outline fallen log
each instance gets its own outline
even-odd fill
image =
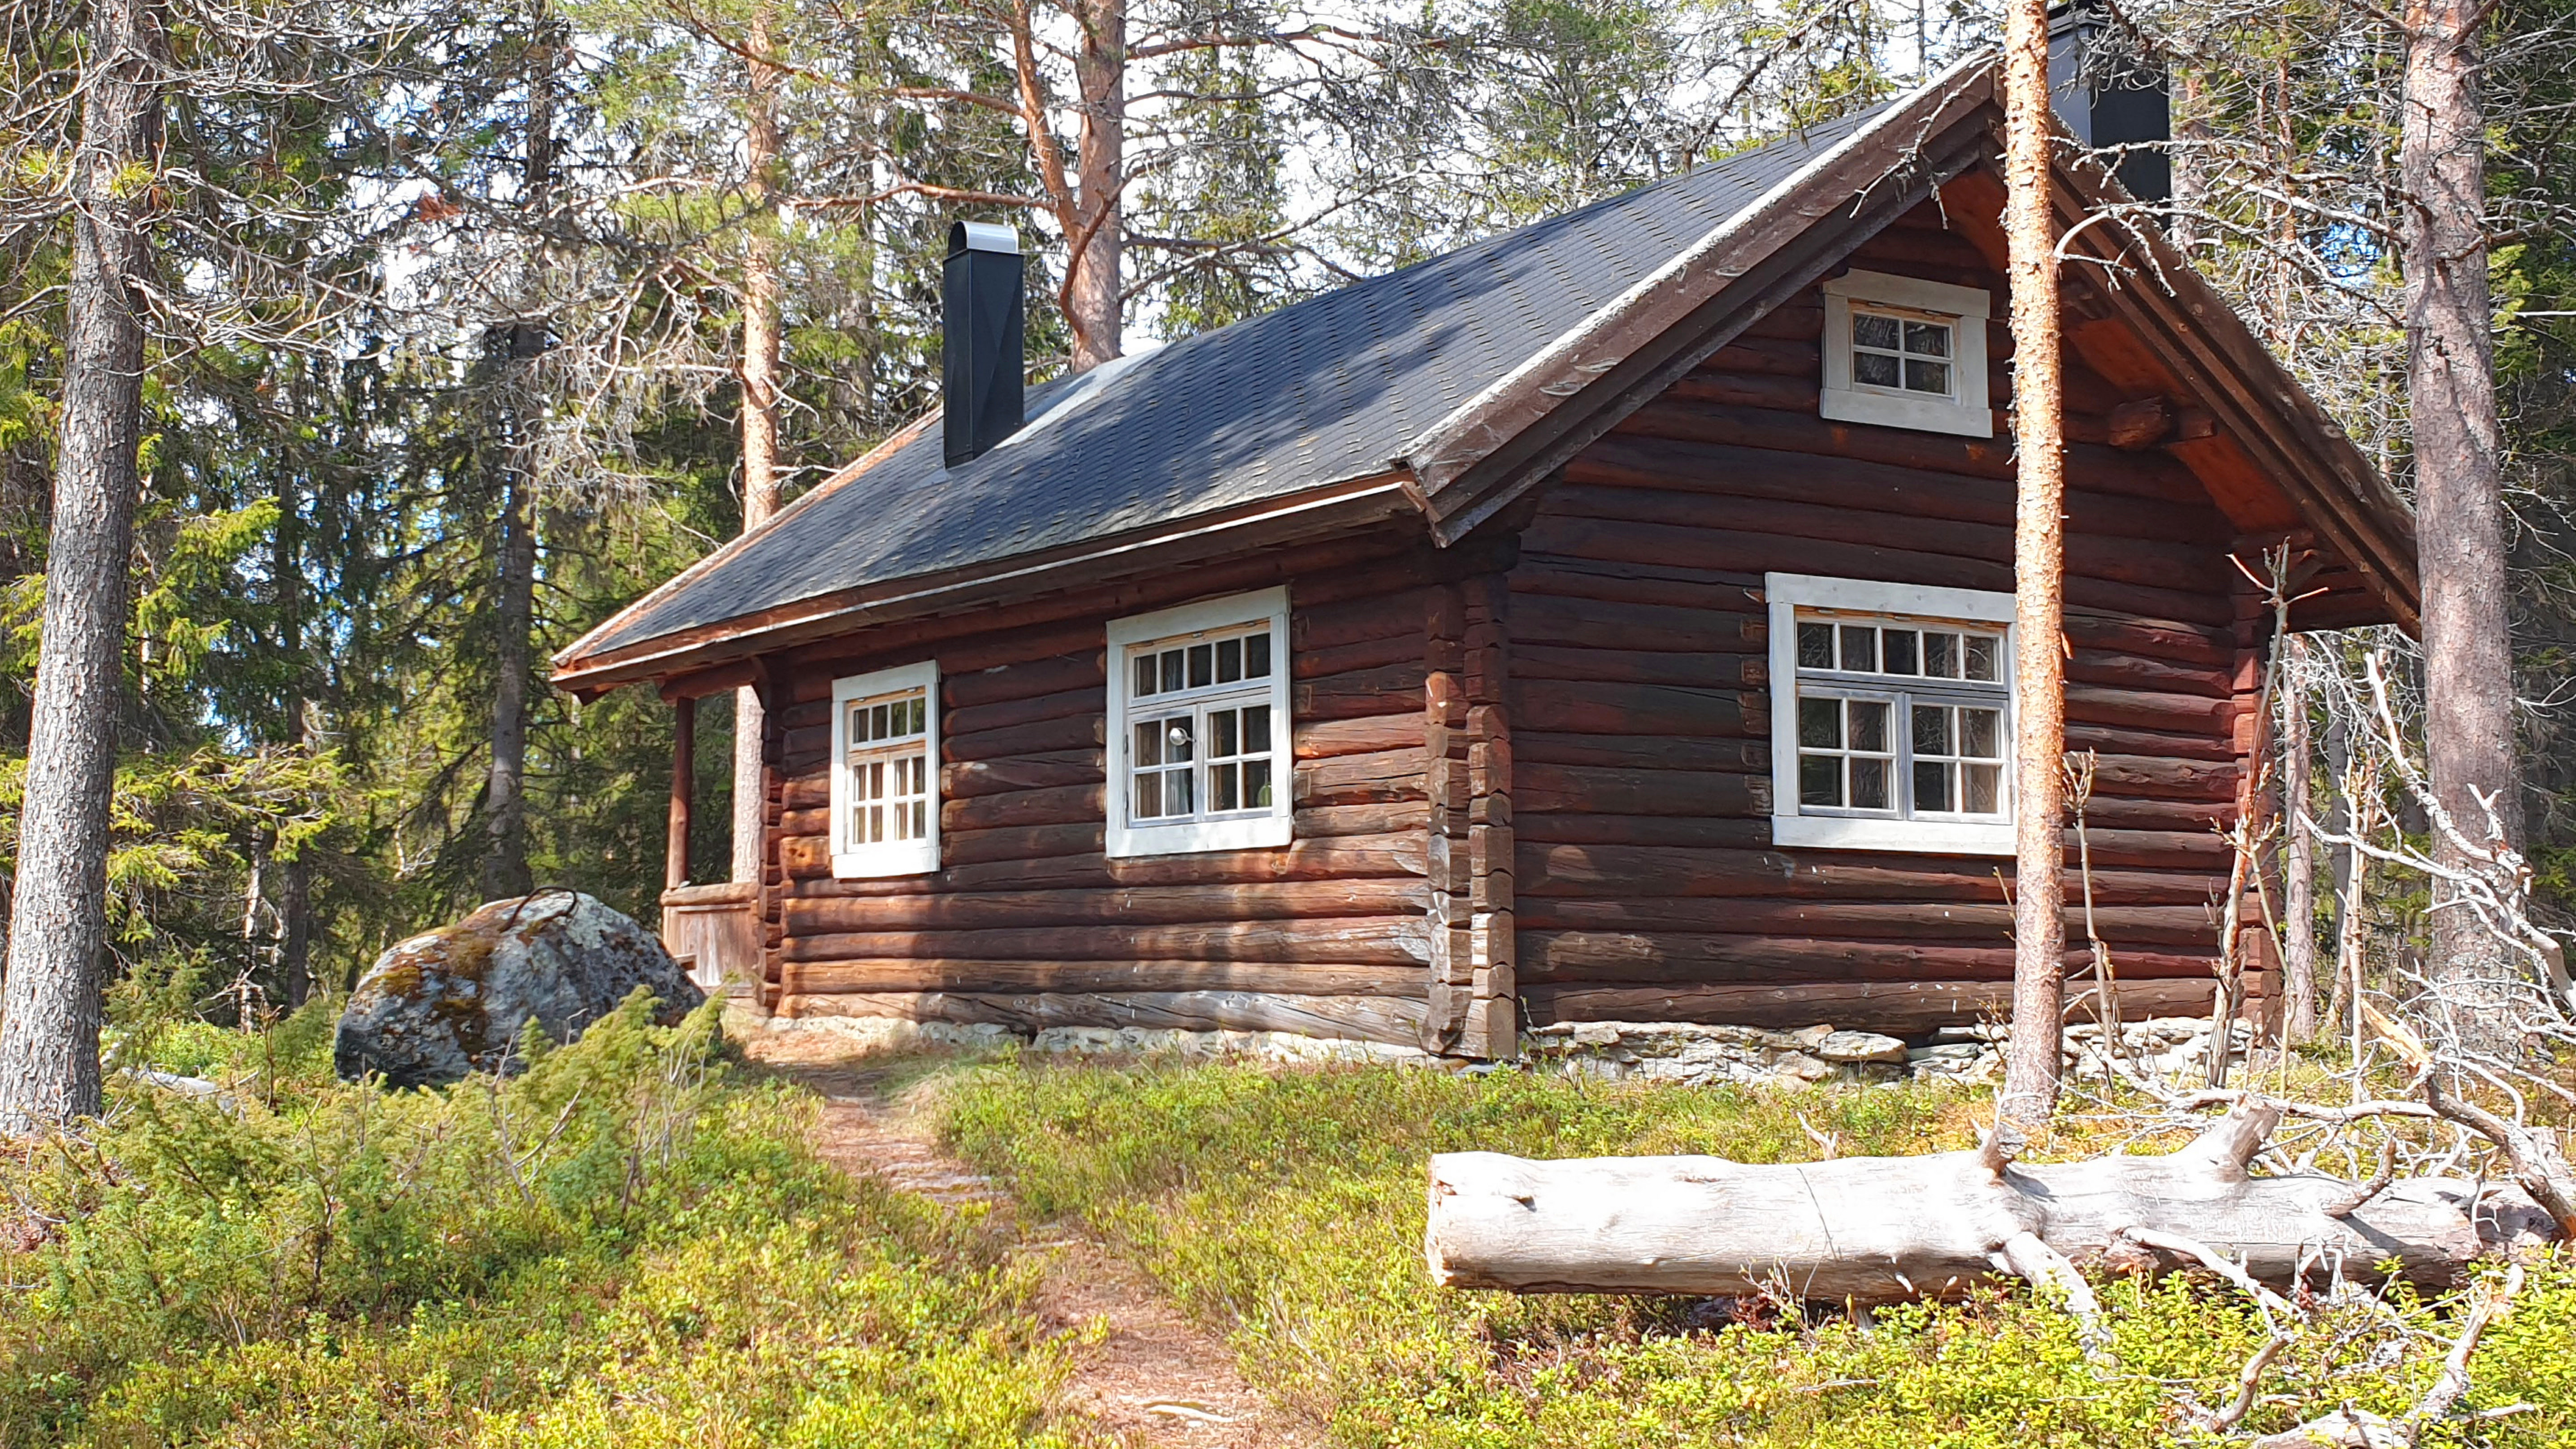
[[[1722,1296],[1771,1290],[1815,1300],[1872,1304],[1957,1296],[2003,1277],[2048,1277],[2054,1263],[2146,1274],[2202,1265],[2202,1248],[2223,1255],[2269,1288],[2373,1276],[2384,1261],[2425,1288],[2456,1286],[2473,1260],[2503,1244],[2551,1235],[2547,1215],[2516,1193],[2500,1199],[2463,1180],[2427,1179],[2365,1185],[2314,1172],[2255,1177],[2247,1167],[2282,1116],[2270,1103],[2244,1102],[2175,1154],[2026,1165],[2012,1161],[2017,1144],[2002,1137],[1977,1150],[1904,1158],[1844,1158],[1803,1164],[1747,1165],[1704,1155],[1535,1161],[1491,1153],[1440,1154],[1431,1160],[1426,1256],[1436,1283],[1522,1292],[1626,1292]]]

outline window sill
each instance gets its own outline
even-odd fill
[[[838,853],[832,856],[832,873],[835,879],[862,879],[910,876],[935,873],[939,868],[938,850],[935,840],[893,849]]]
[[[1820,395],[1819,414],[1829,420],[1856,422],[1983,438],[1995,437],[1993,412],[1989,408],[1964,406],[1953,402],[1878,394],[1827,387]]]
[[[1881,819],[1825,816],[1774,815],[1772,820],[1774,848],[1900,851],[1909,853],[2008,856],[2015,853],[2014,826],[2009,822],[1983,823]]]
[[[1134,827],[1112,825],[1107,832],[1106,854],[1112,858],[1183,854],[1278,847],[1290,844],[1293,838],[1293,820],[1285,813],[1269,816]]]

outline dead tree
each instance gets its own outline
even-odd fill
[[[2053,1114],[2060,1089],[2064,983],[2063,850],[2064,661],[2062,656],[2063,516],[2064,470],[2058,281],[2050,153],[2054,131],[2048,87],[2048,21],[2045,0],[2013,0],[2008,9],[2004,57],[2006,209],[2011,325],[2015,346],[2013,395],[2018,469],[2015,540],[2015,964],[2012,1023],[2001,1109],[2007,1120],[2037,1125]]]
[[[0,1133],[23,1134],[97,1113],[101,1105],[99,1042],[110,816],[129,597],[128,572],[138,494],[146,299],[153,263],[145,209],[148,193],[129,178],[155,161],[164,61],[160,18],[148,0],[94,0],[86,42],[80,139],[71,161],[72,239],[57,466],[48,545],[44,611],[20,826],[0,1048]]]

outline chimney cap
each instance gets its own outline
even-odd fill
[[[1000,224],[965,221],[952,223],[947,256],[954,257],[970,251],[1000,253],[1016,255],[1020,252],[1019,240],[1015,228]]]

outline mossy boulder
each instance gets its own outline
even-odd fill
[[[659,999],[658,1022],[670,1026],[702,1003],[703,996],[651,931],[588,895],[566,889],[486,903],[459,922],[403,941],[386,951],[359,981],[337,1026],[334,1067],[347,1080],[373,1072],[394,1087],[444,1085],[476,1071],[515,1071],[520,1035],[532,1019],[555,1044],[569,1042],[641,986]]]

